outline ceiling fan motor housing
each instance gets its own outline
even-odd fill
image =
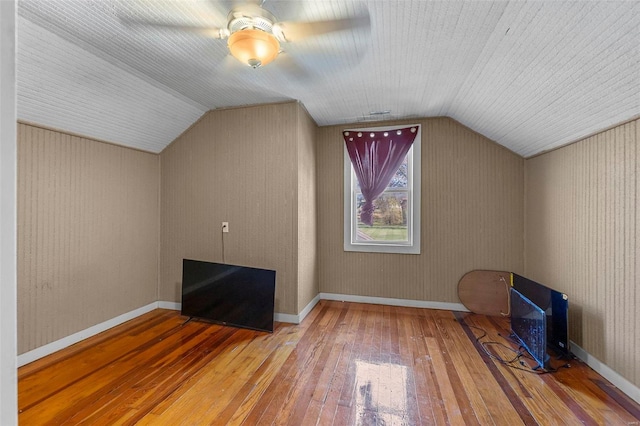
[[[228,23],[227,27],[230,33],[246,29],[256,29],[264,31],[268,33],[272,33],[272,28],[276,18],[269,11],[258,6],[250,5],[246,5],[243,7],[234,9],[229,12],[228,17]]]

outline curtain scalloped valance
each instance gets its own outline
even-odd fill
[[[417,134],[418,126],[403,128],[398,128],[390,130],[373,131],[367,130],[347,130],[343,132],[346,147],[363,195],[365,202],[361,209],[360,220],[367,225],[373,225],[374,202],[384,191],[400,166],[413,143]]]

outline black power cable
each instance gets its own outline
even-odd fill
[[[538,368],[534,369],[530,368],[523,368],[513,364],[518,361],[522,366],[527,365],[521,358],[525,357],[527,358],[531,358],[527,353],[522,351],[523,347],[520,345],[517,350],[500,342],[494,341],[488,341],[482,342],[481,340],[489,334],[483,329],[479,327],[468,324],[467,325],[471,328],[479,330],[483,333],[480,337],[476,337],[476,341],[488,357],[497,361],[501,364],[514,369],[537,375],[547,374],[558,371],[556,370]],[[506,360],[492,353],[488,350],[487,345],[498,345],[516,354],[513,359]],[[566,363],[563,367],[569,367]],[[499,334],[502,337],[506,339],[505,337]]]

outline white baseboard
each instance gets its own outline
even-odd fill
[[[283,322],[297,324],[302,322],[320,300],[330,300],[363,303],[378,304],[396,306],[424,308],[468,312],[469,310],[459,303],[454,303],[412,300],[408,299],[399,299],[363,296],[329,293],[320,293],[298,314],[274,313],[274,320],[278,322]],[[167,309],[180,310],[181,303],[160,301],[159,308]]]
[[[279,313],[274,313],[274,320],[278,322],[284,322],[289,323],[298,324],[306,317],[313,307],[317,304],[320,299],[318,294],[298,315]],[[177,302],[159,301],[158,304],[158,308],[164,309],[177,310],[181,310],[181,303]]]
[[[177,302],[159,301],[157,306],[161,309],[177,310],[181,310],[181,303]]]
[[[291,323],[296,324],[300,324],[304,319],[321,299],[320,294],[318,294],[310,303],[297,315],[277,313],[275,315],[275,321],[280,322]]]
[[[321,299],[321,294],[317,294],[308,304],[298,315],[299,319],[298,323],[302,322],[305,318],[317,304]]]
[[[25,353],[18,355],[18,368],[43,357],[51,354],[109,329],[139,316],[158,308],[158,302],[154,302],[134,310],[88,328],[63,338],[47,344]]]
[[[280,313],[275,313],[274,316],[274,320],[277,322],[282,322],[286,323],[299,324],[300,322],[299,315],[288,314]]]
[[[434,309],[468,312],[470,311],[460,303],[437,302],[431,301],[425,301],[406,299],[402,299],[375,297],[328,293],[320,293],[320,299],[350,302],[376,304],[395,306],[410,307]]]
[[[274,313],[274,320],[280,322],[284,322],[296,324],[300,324],[302,313],[298,315],[287,314],[279,313]],[[157,306],[162,309],[181,310],[181,303],[177,302],[159,301]],[[313,306],[308,310],[310,311]]]
[[[605,364],[587,352],[573,341],[571,341],[570,344],[571,352],[578,358],[587,364],[595,371],[608,380],[633,400],[640,404],[640,388],[629,381]]]

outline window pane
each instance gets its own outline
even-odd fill
[[[365,225],[359,220],[360,208],[364,203],[364,199],[361,194],[357,194],[356,202],[357,206],[356,212],[357,216],[356,242],[363,242],[375,240],[380,241],[408,242],[408,191],[387,191],[380,196],[374,203],[373,226]]]
[[[408,188],[408,156],[407,156],[390,182],[388,188]]]

